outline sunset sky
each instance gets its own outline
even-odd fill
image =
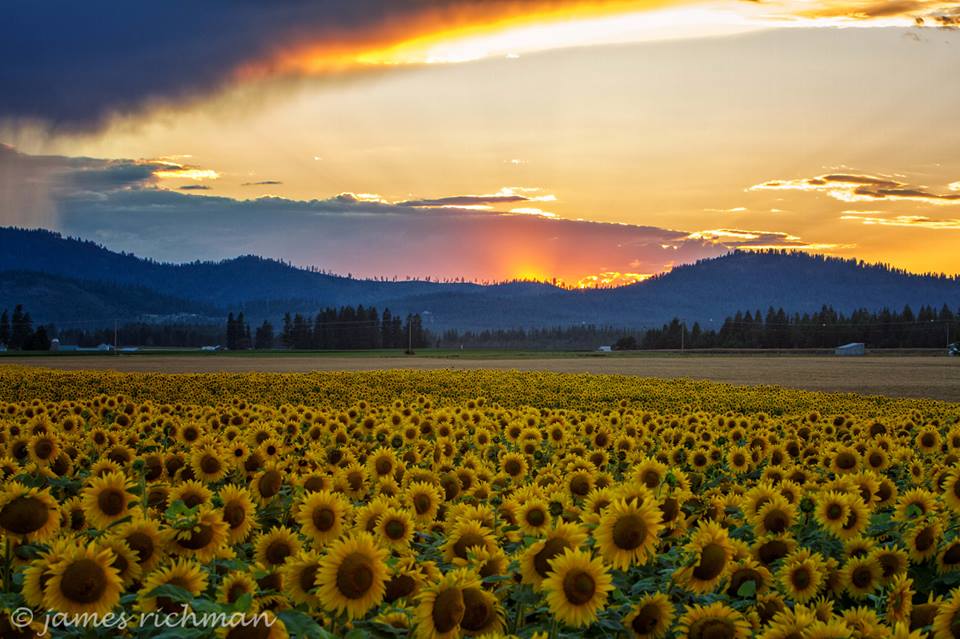
[[[0,38],[0,225],[48,228],[161,260],[218,259],[253,253],[360,276],[562,279],[567,285],[629,282],[683,263],[740,248],[783,247],[893,264],[912,271],[960,272],[960,3],[931,1],[691,1],[383,0],[256,2],[56,3],[39,0],[5,6]]]

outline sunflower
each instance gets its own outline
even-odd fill
[[[937,510],[936,494],[920,488],[914,488],[902,494],[897,501],[894,518],[895,521],[906,523],[912,522],[928,514],[935,514]]]
[[[445,560],[451,563],[457,559],[467,561],[469,552],[473,549],[477,549],[490,551],[498,546],[491,530],[474,520],[466,519],[461,519],[448,534],[442,548]]]
[[[387,567],[385,563],[386,551],[378,547],[369,533],[359,532],[332,543],[321,562],[316,578],[318,588],[317,595],[323,607],[329,611],[347,615],[351,619],[364,616],[369,610],[378,605],[384,596]]]
[[[321,547],[332,541],[342,534],[349,511],[349,506],[341,496],[328,491],[322,490],[309,493],[300,506],[296,515],[296,520],[300,524],[302,534],[311,539],[316,547]]]
[[[17,482],[10,482],[0,494],[0,528],[8,534],[30,542],[43,542],[57,533],[61,524],[61,518],[57,502],[47,489],[30,488]]]
[[[102,616],[111,611],[119,602],[122,589],[122,582],[117,570],[113,565],[114,555],[110,549],[97,549],[93,543],[87,546],[75,546],[65,551],[58,561],[49,567],[49,577],[43,592],[44,607],[71,615],[87,613]]]
[[[552,521],[552,516],[547,502],[536,498],[527,500],[521,505],[517,514],[517,522],[522,532],[527,535],[538,536],[550,529]]]
[[[843,528],[849,518],[851,510],[850,495],[834,491],[828,491],[823,493],[817,498],[814,515],[820,525],[828,532],[839,538],[843,533]]]
[[[800,549],[790,554],[786,559],[778,574],[779,579],[788,597],[799,603],[805,603],[814,597],[820,589],[824,581],[824,566],[820,555],[811,553],[808,549]]]
[[[520,567],[522,582],[530,584],[539,589],[545,579],[549,576],[551,569],[550,562],[567,550],[580,548],[587,538],[586,532],[580,527],[574,524],[561,524],[549,532],[545,538],[530,545],[522,554],[520,558]]]
[[[744,587],[751,588],[748,584],[752,584],[752,593],[763,593],[768,589],[772,581],[772,576],[769,570],[754,559],[748,556],[738,561],[736,565],[730,568],[729,581],[726,592],[729,597],[744,597],[740,593]],[[746,598],[753,598],[752,594]]]
[[[427,482],[416,481],[410,483],[405,493],[405,501],[412,507],[415,521],[422,524],[433,522],[436,518],[441,501],[441,496],[438,488],[434,485]]]
[[[416,556],[401,557],[392,567],[386,584],[384,599],[385,603],[393,603],[402,599],[410,601],[420,590],[427,576],[421,570]]]
[[[320,567],[320,557],[315,551],[301,551],[286,562],[281,569],[283,588],[286,593],[294,603],[307,605],[312,608],[320,608],[320,601],[315,592],[317,577]]]
[[[82,493],[84,513],[88,522],[97,529],[104,530],[128,515],[130,506],[133,496],[127,492],[127,479],[122,473],[110,472],[102,476],[93,478]]]
[[[261,533],[254,542],[254,556],[256,561],[269,568],[281,567],[288,558],[300,552],[302,546],[300,540],[294,532],[285,526],[280,526]]]
[[[890,583],[886,598],[885,618],[890,625],[901,622],[909,623],[913,606],[912,602],[914,593],[912,579],[902,573],[895,576]]]
[[[230,484],[222,487],[218,493],[218,497],[221,504],[222,516],[228,527],[227,534],[229,544],[235,544],[245,541],[256,525],[256,511],[252,496],[247,489]]]
[[[275,498],[280,492],[283,486],[284,474],[275,462],[269,462],[266,466],[255,475],[251,481],[249,486],[252,494],[261,506],[265,505]]]
[[[247,594],[252,598],[256,595],[258,588],[258,584],[252,575],[248,572],[236,570],[226,575],[217,590],[216,600],[220,603],[225,604],[234,604]],[[250,604],[255,608],[257,603],[255,599]]]
[[[712,591],[724,576],[734,552],[734,548],[728,537],[728,531],[715,522],[709,521],[701,521],[697,529],[691,536],[686,548],[687,552],[694,557],[693,563],[677,570],[674,575],[676,580],[687,589],[696,593],[704,593]]]
[[[695,605],[686,607],[684,614],[679,619],[677,629],[677,639],[747,639],[750,635],[750,626],[747,620],[740,613],[721,602],[716,602],[705,606]]]
[[[60,455],[60,446],[58,438],[54,435],[50,433],[40,433],[31,437],[28,443],[27,448],[30,460],[41,466],[46,466],[52,463]]]
[[[189,559],[177,559],[172,564],[154,571],[147,576],[140,590],[138,598],[138,604],[142,612],[162,611],[167,613],[180,612],[182,608],[182,604],[162,596],[158,597],[151,594],[160,586],[169,585],[183,589],[195,597],[200,595],[207,588],[207,577],[200,565]]]
[[[528,468],[527,461],[525,456],[515,452],[511,452],[502,455],[500,459],[500,468],[505,474],[515,480],[518,480],[526,476]]]
[[[189,508],[201,506],[206,506],[212,504],[212,499],[213,493],[208,487],[201,482],[196,480],[188,480],[182,482],[171,489],[168,498],[170,504],[180,500]]]
[[[383,512],[378,521],[375,532],[377,537],[384,546],[396,552],[408,548],[413,537],[414,531],[414,524],[408,512],[404,509],[390,507]]]
[[[354,462],[339,470],[336,474],[334,480],[338,491],[343,493],[353,500],[363,500],[367,494],[367,472],[366,468],[358,463]]]
[[[936,555],[938,546],[938,542],[941,536],[942,529],[941,524],[937,521],[930,521],[915,526],[904,535],[904,539],[907,545],[910,558],[915,562],[922,562]]]
[[[601,556],[615,568],[626,570],[632,565],[643,565],[655,554],[658,536],[661,527],[662,513],[653,500],[648,499],[638,503],[618,499],[609,504],[602,512],[594,534]]]
[[[118,526],[113,531],[113,536],[124,541],[133,552],[135,560],[139,563],[142,573],[146,574],[154,569],[164,556],[165,539],[168,535],[161,532],[161,525],[156,519],[137,518]]]
[[[909,564],[909,558],[906,552],[899,548],[893,547],[884,547],[874,549],[869,556],[880,565],[882,570],[881,581],[882,585],[887,585],[898,575],[906,572]]]
[[[460,623],[461,630],[465,636],[496,635],[502,631],[504,624],[504,613],[498,598],[492,593],[478,586],[471,585],[461,589],[464,606],[464,614]]]
[[[754,514],[747,518],[756,531],[758,536],[769,534],[782,534],[792,527],[796,516],[796,506],[788,501],[784,496],[778,494],[761,505]]]
[[[882,568],[880,564],[869,557],[863,558],[850,558],[845,564],[841,574],[842,581],[851,597],[858,599],[862,599],[873,593],[880,585],[882,574]]]
[[[108,549],[113,553],[112,565],[116,570],[124,588],[128,587],[138,580],[142,573],[142,567],[139,562],[136,554],[122,538],[112,536],[97,542],[97,550]]]
[[[415,611],[416,629],[416,636],[422,639],[452,639],[459,636],[466,609],[463,592],[466,588],[479,588],[480,581],[475,574],[467,569],[461,568],[450,571],[440,579],[427,585],[417,597],[418,604]]]
[[[190,463],[196,477],[200,480],[207,483],[215,483],[221,481],[231,470],[230,464],[231,458],[222,451],[216,443],[207,443],[194,449],[190,457]]]
[[[659,592],[647,594],[641,597],[623,621],[623,625],[633,639],[662,639],[671,628],[675,614],[673,605],[668,595]]]
[[[605,606],[609,591],[613,590],[612,577],[601,559],[592,557],[589,552],[568,548],[563,553],[550,560],[550,570],[549,575],[542,584],[551,613],[559,620],[569,626],[578,628],[588,626],[596,620],[598,611]]]
[[[960,513],[960,466],[955,466],[946,476],[943,488],[943,498],[947,505],[956,513]]]
[[[228,525],[223,519],[221,512],[209,506],[200,508],[195,524],[191,529],[177,531],[169,544],[170,552],[183,557],[194,558],[203,563],[211,562],[228,542]]]
[[[941,605],[934,619],[932,626],[932,631],[933,639],[954,639],[960,627],[960,588],[954,588],[949,595],[950,599]]]

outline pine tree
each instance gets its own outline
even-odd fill
[[[254,348],[258,350],[273,349],[274,335],[274,330],[272,325],[266,320],[264,320],[263,324],[256,329],[255,337]]]
[[[27,344],[33,332],[32,321],[28,312],[24,312],[22,305],[18,304],[15,308],[12,317],[10,342],[9,347],[14,350],[23,349]]]
[[[8,311],[5,308],[0,315],[0,344],[7,346],[9,344],[11,337],[11,329]]]

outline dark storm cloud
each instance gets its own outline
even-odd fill
[[[4,3],[0,23],[0,117],[39,120],[64,129],[86,129],[102,124],[111,114],[132,112],[150,103],[168,104],[206,95],[232,83],[238,70],[265,63],[269,72],[274,56],[281,51],[364,42],[384,44],[434,28],[546,6],[561,6],[559,0],[281,0],[270,2],[255,0],[151,1],[95,0],[80,2],[29,0]]]

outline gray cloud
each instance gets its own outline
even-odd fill
[[[277,180],[264,180],[260,181],[250,182],[245,182],[240,185],[242,186],[253,186],[276,185],[282,185],[284,182]]]
[[[891,177],[856,174],[827,174],[815,177],[787,180],[771,180],[751,187],[750,190],[787,190],[821,192],[835,199],[846,202],[914,201],[929,204],[942,205],[960,204],[960,193],[937,193],[923,186],[915,186]]]

